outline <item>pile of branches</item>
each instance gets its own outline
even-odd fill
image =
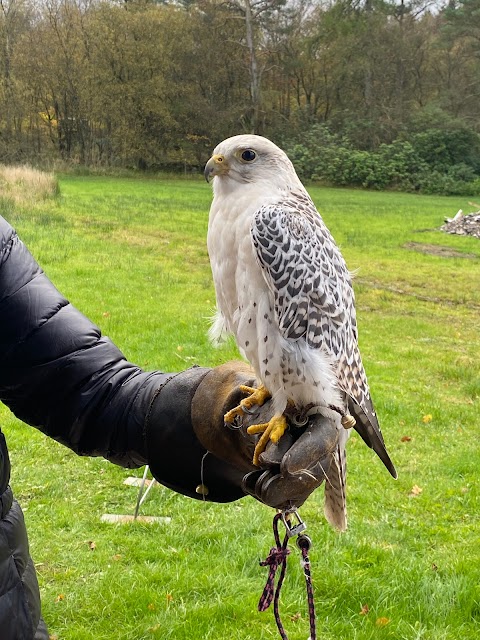
[[[480,211],[475,212],[470,214],[464,215],[462,210],[459,210],[457,214],[452,218],[446,218],[445,223],[440,228],[441,230],[451,234],[472,236],[480,239]]]

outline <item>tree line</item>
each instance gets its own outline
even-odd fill
[[[480,0],[450,0],[444,6],[421,0],[184,0],[156,2],[145,0],[0,0],[0,162],[51,165],[58,161],[86,166],[192,170],[201,166],[214,144],[229,135],[251,131],[270,137],[293,154],[302,176],[343,184],[449,191],[449,185],[473,184],[480,172]],[[428,185],[430,173],[440,187]]]

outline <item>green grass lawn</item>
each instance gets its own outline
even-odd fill
[[[310,192],[355,275],[361,350],[387,445],[400,477],[394,482],[370,449],[355,435],[350,439],[348,484],[349,530],[341,536],[330,529],[323,518],[323,488],[312,495],[301,510],[314,544],[311,555],[320,640],[477,640],[480,636],[480,501],[479,497],[480,437],[480,241],[437,232],[445,217],[472,210],[466,199],[314,188]],[[257,565],[272,545],[271,510],[248,498],[229,505],[202,504],[156,487],[142,509],[144,514],[172,516],[171,525],[110,525],[99,522],[103,513],[133,513],[137,490],[121,484],[130,473],[101,459],[82,459],[16,420],[5,408],[0,408],[0,420],[11,450],[12,486],[25,511],[32,553],[37,564],[45,618],[53,637],[59,640],[101,640],[194,639],[265,640],[278,637],[272,612],[256,612],[267,571]],[[205,337],[215,301],[205,241],[211,190],[203,181],[63,176],[60,181],[61,197],[26,211],[16,208],[6,214],[56,286],[136,363],[148,369],[178,370],[194,364],[215,365],[238,356],[233,343],[215,351]],[[280,607],[290,640],[305,640],[309,634],[302,572],[295,552],[291,555]]]

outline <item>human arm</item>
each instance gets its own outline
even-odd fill
[[[0,398],[18,418],[72,449],[79,455],[102,456],[124,467],[137,467],[149,463],[161,482],[180,492],[198,497],[194,489],[199,483],[201,462],[205,451],[194,434],[189,415],[191,399],[208,369],[196,368],[175,376],[159,372],[146,372],[126,360],[121,352],[95,325],[68,302],[49,280],[15,232],[5,220],[0,219]],[[205,470],[211,480],[211,499],[220,501],[238,498],[244,495],[240,485],[243,473],[220,461],[209,460]],[[158,432],[154,449],[148,450],[149,434],[153,431]],[[167,394],[159,391],[168,388],[169,392],[171,406],[165,406],[163,401]]]
[[[236,499],[252,491],[252,484],[242,485],[243,476],[257,470],[251,463],[254,439],[245,436],[244,430],[230,431],[222,425],[225,410],[238,404],[238,384],[253,383],[251,371],[237,363],[217,369],[196,368],[174,375],[157,372],[146,372],[129,362],[114,344],[89,320],[69,303],[52,284],[8,223],[0,218],[0,398],[18,417],[81,455],[102,456],[124,467],[134,467],[148,464],[159,481],[176,491],[192,497],[203,498],[196,490],[199,484],[209,487],[207,499],[222,502]],[[270,474],[278,479],[280,466],[288,457],[276,458]],[[281,490],[275,492],[275,498],[263,501],[276,504],[283,501]],[[305,499],[313,488],[308,484],[301,483]],[[254,495],[263,500],[259,484]],[[293,485],[282,483],[289,491]],[[323,476],[315,481],[317,487]]]

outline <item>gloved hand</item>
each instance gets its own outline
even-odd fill
[[[246,428],[252,424],[267,422],[273,414],[270,400],[251,415],[245,415],[239,428],[229,428],[224,423],[223,417],[227,411],[238,405],[243,396],[239,385],[256,386],[255,377],[251,368],[244,363],[232,362],[213,369],[203,378],[192,399],[192,425],[197,438],[210,453],[243,472],[242,489],[273,508],[299,507],[316,488],[321,485],[329,471],[331,456],[337,445],[338,433],[336,426],[321,415],[311,416],[305,428],[290,427],[277,444],[270,442],[260,457],[261,469],[252,464],[254,446],[259,436],[247,435]]]

